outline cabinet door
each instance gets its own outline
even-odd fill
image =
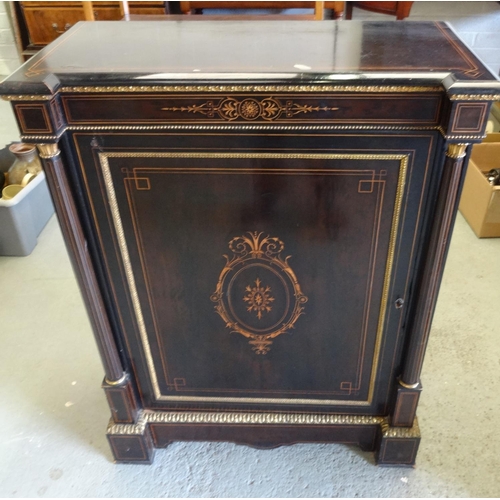
[[[384,412],[398,365],[406,308],[394,306],[397,299],[407,299],[413,280],[411,268],[417,254],[416,237],[437,138],[432,131],[416,135],[355,135],[211,134],[166,133],[154,134],[74,134],[74,140],[126,347],[145,407],[168,408],[273,408],[371,414]]]

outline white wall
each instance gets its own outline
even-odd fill
[[[13,72],[20,64],[20,60],[14,38],[8,12],[10,8],[8,2],[0,1],[0,75],[5,76]]]

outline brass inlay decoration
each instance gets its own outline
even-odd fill
[[[299,316],[303,314],[304,306],[308,299],[302,292],[296,276],[288,263],[289,256],[282,258],[281,253],[284,248],[284,243],[276,237],[263,236],[263,233],[249,232],[248,235],[233,238],[229,243],[229,247],[233,254],[230,258],[225,254],[226,263],[220,274],[216,289],[210,300],[216,303],[215,309],[224,321],[227,328],[250,339],[250,343],[257,354],[265,354],[270,350],[271,340],[293,328]],[[262,333],[238,319],[230,303],[230,290],[231,285],[241,270],[258,265],[268,272],[277,273],[286,291],[291,284],[295,301],[290,314],[288,303],[282,319],[266,333]],[[275,299],[269,295],[270,287],[260,287],[260,279],[256,278],[254,287],[247,286],[245,290],[249,293],[243,298],[249,305],[247,312],[256,311],[258,319],[262,319],[262,311],[272,311],[271,304]],[[229,295],[229,300],[224,299]]]
[[[186,152],[173,153],[145,152],[99,152],[98,155],[116,234],[139,331],[154,395],[157,401],[229,403],[263,403],[287,405],[293,404],[302,405],[321,405],[366,406],[371,404],[373,397],[382,341],[391,275],[393,266],[396,242],[409,157],[405,154],[393,154],[293,153],[224,153],[202,152],[198,153]],[[161,392],[136,286],[133,269],[124,232],[109,163],[109,158],[249,158],[316,159],[357,160],[395,160],[400,162],[395,205],[393,215],[386,269],[373,359],[370,378],[368,397],[366,401],[331,399],[301,398],[238,397],[163,395]],[[308,170],[298,175],[311,175],[312,171]]]
[[[439,86],[366,86],[332,85],[249,85],[245,86],[237,85],[230,86],[226,85],[198,86],[194,85],[174,86],[98,86],[63,87],[52,95],[4,95],[0,97],[6,101],[27,101],[50,100],[58,93],[95,93],[158,92],[170,93],[179,92],[354,92],[383,93],[387,92],[402,93],[443,92],[444,88]],[[452,100],[481,101],[500,101],[500,95],[478,94],[453,94],[448,97]]]
[[[371,125],[306,125],[258,124],[247,124],[239,123],[228,125],[184,125],[186,124],[178,125],[173,124],[163,125],[94,125],[90,126],[86,125],[72,125],[67,127],[67,130],[74,131],[103,131],[114,130],[118,131],[123,130],[127,131],[132,130],[142,131],[165,130],[196,131],[222,131],[226,130],[230,131],[239,130],[251,131],[255,130],[284,131],[309,131],[356,130],[383,130],[414,131],[429,131],[438,130],[445,136],[444,130],[439,126],[433,126],[415,127],[411,126]]]
[[[235,86],[218,85],[212,86],[195,86],[191,85],[181,86],[175,85],[173,86],[110,86],[92,87],[88,86],[76,87],[64,87],[52,95],[1,95],[2,100],[9,101],[29,101],[50,100],[58,93],[94,93],[159,92],[171,93],[176,92],[356,92],[379,93],[389,92],[400,93],[443,92],[443,87],[437,86],[354,86],[332,85],[319,85],[283,86],[269,85]],[[483,101],[500,101],[500,95],[478,94],[454,94],[449,96],[450,100]]]
[[[174,85],[152,86],[67,86],[60,89],[61,93],[116,93],[139,92],[163,92],[167,93],[178,92],[351,92],[384,93],[388,92],[401,93],[444,92],[443,86],[409,86],[387,85],[343,85],[317,84],[315,85]]]
[[[57,143],[50,143],[42,144],[44,143],[40,144],[36,144],[39,151],[39,156],[44,159],[49,159],[54,157],[60,154],[60,151]]]
[[[247,286],[245,290],[249,293],[242,298],[249,304],[247,310],[256,312],[258,318],[261,319],[263,312],[270,312],[272,309],[271,303],[275,300],[270,293],[272,289],[268,286],[264,288],[260,286],[262,284],[258,278],[255,281],[255,287]]]
[[[47,100],[51,100],[53,96],[54,95],[4,95],[0,97],[6,101],[32,101]]]
[[[138,418],[137,422],[134,424],[119,424],[114,422],[113,419],[110,419],[107,429],[107,434],[118,435],[143,435],[146,428],[147,422],[144,411],[141,411]]]
[[[480,142],[486,138],[486,134],[480,135],[465,135],[445,134],[443,132],[443,138],[447,140],[473,140],[478,141]]]
[[[500,95],[493,95],[483,94],[479,95],[467,94],[456,94],[450,96],[450,100],[456,100],[479,101],[496,101],[500,100]]]
[[[413,384],[407,384],[400,379],[399,382],[400,385],[405,388],[409,389],[413,389],[417,388],[420,384],[420,382],[417,382]]]
[[[480,70],[476,63],[478,59],[473,58],[470,53],[468,54],[464,48],[459,45],[456,40],[453,39],[452,32],[448,29],[445,28],[444,23],[438,22],[434,22],[435,27],[440,31],[445,39],[461,57],[462,61],[466,63],[466,67],[464,68],[460,66],[452,68],[461,71],[463,71],[465,75],[468,75],[472,77],[477,77],[485,73]],[[437,68],[433,69],[436,70]]]
[[[371,426],[380,426],[383,437],[404,439],[421,437],[417,418],[415,418],[412,427],[391,427],[387,418],[381,416],[306,413],[239,412],[231,411],[219,411],[215,412],[203,411],[175,411],[141,410],[136,424],[126,424],[116,423],[111,419],[108,424],[107,435],[143,435],[148,425],[155,424],[193,424],[248,425],[297,425],[306,426],[310,425]]]
[[[475,140],[480,140],[484,139],[485,135],[463,135],[449,134],[440,126],[425,126],[425,127],[378,125],[306,125],[258,124],[260,125],[239,123],[228,125],[127,125],[115,125],[69,126],[62,130],[57,136],[24,134],[20,138],[26,141],[45,140],[43,141],[58,140],[66,130],[73,131],[152,131],[156,130],[191,131],[223,131],[228,130],[259,131],[263,130],[276,131],[324,131],[347,130],[379,130],[383,131],[387,130],[408,131],[432,131],[437,129],[445,139],[453,139],[458,140],[462,139]]]
[[[407,159],[407,155],[397,154],[375,154],[355,153],[351,154],[335,153],[254,153],[251,152],[247,153],[191,152],[187,153],[183,152],[170,152],[166,153],[148,152],[123,152],[98,153],[100,157],[111,158],[135,158],[139,157],[146,158],[212,158],[223,159],[227,158],[242,159],[325,159],[352,160],[398,160],[404,163]],[[301,175],[310,171],[315,172],[318,171],[309,169],[305,171],[300,170]],[[288,173],[293,173],[295,170],[284,170]],[[273,172],[273,169],[265,169],[265,171]],[[285,171],[282,169],[274,169],[274,171]],[[327,168],[321,173],[328,173]],[[187,169],[180,169],[185,172]],[[203,168],[198,170],[204,170]]]
[[[25,134],[21,135],[21,140],[24,142],[43,142],[41,143],[57,142],[61,137],[66,130],[67,129],[63,129],[58,135],[41,135]]]
[[[156,397],[160,395],[154,364],[151,353],[151,349],[147,340],[147,334],[134,276],[133,270],[124,234],[124,231],[119,211],[118,204],[109,167],[109,162],[106,154],[99,153],[99,156],[102,168],[104,181],[106,186],[110,207],[113,217],[113,221],[119,243],[126,275],[135,315],[141,335],[141,340],[146,342],[146,357],[148,370],[152,378]]]
[[[415,417],[412,427],[391,427],[389,422],[387,419],[383,419],[381,423],[382,433],[382,437],[399,438],[420,438],[421,436],[417,418]]]
[[[466,149],[468,145],[469,144],[449,144],[447,149],[446,156],[451,157],[449,158],[457,159],[462,158],[466,156]]]
[[[434,92],[443,92],[445,88],[438,86],[359,86],[337,85],[284,85],[280,86],[272,85],[262,85],[232,86],[222,85],[204,86],[188,85],[182,86],[175,85],[171,86],[99,86],[63,87],[53,95],[2,95],[2,99],[8,101],[27,101],[50,100],[58,93],[95,93],[160,92],[170,93],[177,92],[333,92],[365,92],[380,93],[384,92],[407,93]],[[495,101],[500,100],[500,95],[478,94],[454,94],[448,97],[452,100],[483,101]]]
[[[164,111],[178,111],[196,114],[199,113],[209,118],[213,118],[217,115],[224,120],[231,121],[241,118],[248,120],[254,120],[260,118],[264,120],[271,121],[278,119],[283,116],[289,118],[301,113],[311,113],[317,111],[334,111],[340,109],[337,107],[302,105],[289,100],[284,103],[275,98],[270,97],[258,100],[254,98],[247,98],[240,100],[230,97],[225,97],[217,103],[211,100],[199,105],[194,104],[186,106],[160,108]]]
[[[128,375],[125,371],[122,376],[117,380],[110,380],[106,378],[105,381],[106,384],[113,386],[118,386],[122,385],[126,382],[128,378]]]
[[[162,411],[146,410],[144,413],[146,422],[152,424],[189,424],[194,423],[217,424],[249,424],[253,425],[257,424],[266,425],[272,424],[277,425],[349,425],[381,425],[385,421],[384,417],[364,415],[315,414],[299,413],[237,412],[219,412],[185,411],[181,412],[171,411]]]

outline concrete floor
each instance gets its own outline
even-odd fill
[[[500,375],[500,308],[500,267],[494,263],[500,253],[500,239],[478,240],[460,215],[456,225],[423,373],[424,389],[418,414],[423,438],[415,470],[376,468],[371,454],[343,445],[297,445],[264,452],[226,443],[177,443],[157,452],[153,466],[114,465],[104,435],[109,413],[100,385],[103,374],[88,322],[55,218],[50,221],[31,256],[23,258],[0,258],[0,301],[4,319],[0,333],[0,402],[0,497],[142,497],[146,496],[201,497],[494,497],[500,495],[500,438],[497,429],[500,407],[497,386]]]
[[[100,386],[103,374],[89,325],[55,218],[45,228],[32,255],[22,258],[0,257],[0,309],[4,320],[0,329],[0,497],[362,497],[500,497],[500,437],[497,426],[500,415],[500,400],[497,387],[500,376],[500,265],[500,239],[478,240],[459,214],[455,228],[422,377],[424,388],[418,413],[423,436],[416,469],[386,469],[375,467],[372,455],[349,446],[301,444],[269,451],[261,451],[226,443],[175,443],[165,450],[158,450],[153,466],[113,465],[104,433],[110,413]],[[0,138],[3,145],[18,136],[6,103],[0,102]],[[478,2],[482,9],[496,8],[500,12],[497,2]]]

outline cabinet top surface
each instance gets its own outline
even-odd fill
[[[0,85],[0,93],[50,93],[60,85],[153,85],[175,82],[234,82],[329,83],[350,83],[376,81],[443,80],[448,74],[456,81],[475,87],[480,83],[486,89],[499,88],[497,80],[444,22],[280,21],[190,21],[184,21],[81,22],[40,52]]]

